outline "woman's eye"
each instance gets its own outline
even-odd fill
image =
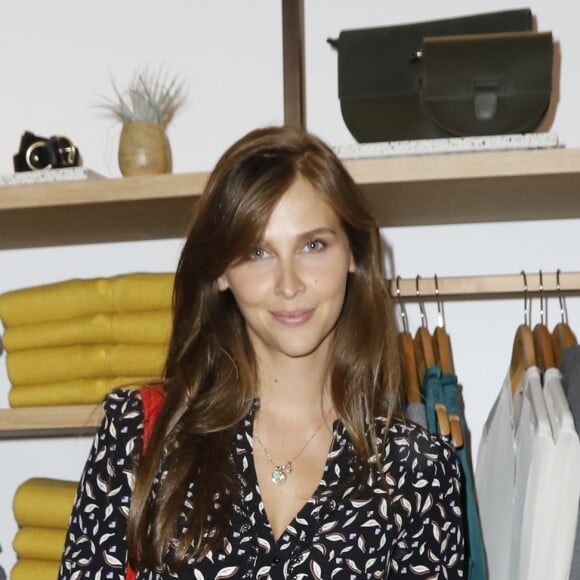
[[[317,252],[323,250],[326,246],[326,245],[323,241],[319,240],[311,240],[306,243],[305,247],[306,251],[311,252]]]
[[[256,248],[250,255],[250,260],[260,260],[265,258],[267,254],[267,252],[262,248]]]

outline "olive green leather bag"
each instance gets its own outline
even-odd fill
[[[422,110],[441,131],[453,136],[523,133],[533,131],[542,120],[548,107],[552,90],[552,52],[553,42],[551,33],[521,32],[447,37],[428,37],[423,40],[423,69],[420,96]]]
[[[342,115],[347,127],[358,143],[461,136],[495,135],[533,131],[540,123],[548,107],[552,91],[553,43],[551,33],[532,32],[533,20],[529,9],[520,9],[449,19],[385,27],[342,31],[336,41],[328,41],[338,49],[338,90]]]

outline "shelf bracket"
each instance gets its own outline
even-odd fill
[[[305,129],[304,86],[304,39],[303,0],[282,0],[282,19],[283,53],[284,104],[284,124],[301,129]]]

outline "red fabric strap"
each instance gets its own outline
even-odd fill
[[[155,423],[157,417],[164,401],[164,393],[162,385],[143,388],[140,392],[142,401],[143,411],[143,419],[144,427],[142,445],[142,454],[144,454],[148,446]],[[128,562],[126,574],[126,580],[135,580],[136,572]]]

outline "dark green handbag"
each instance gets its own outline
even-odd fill
[[[549,105],[552,89],[552,52],[553,42],[551,33],[521,32],[492,34],[425,38],[423,45],[423,70],[420,97],[423,112],[446,134],[455,136],[521,133],[533,131],[542,120]]]
[[[521,9],[388,27],[341,31],[338,40],[330,42],[338,48],[338,90],[342,115],[348,129],[358,142],[371,142],[476,135],[504,134],[532,130],[539,122],[551,96],[552,47],[551,38],[531,32],[533,24],[531,10]],[[526,122],[522,122],[521,116],[504,113],[504,104],[509,101],[509,111],[523,112],[519,105],[539,88],[543,96],[542,113],[529,113]],[[481,115],[485,104],[494,100],[490,93],[494,86],[498,87],[496,115],[489,116],[491,104],[487,105],[485,114]],[[528,36],[515,34],[509,41],[497,39],[493,34],[529,32]],[[477,40],[467,46],[467,38],[476,34]],[[469,58],[461,58],[460,50],[469,51]],[[446,41],[436,44],[436,37],[447,37]],[[506,86],[510,96],[505,95]]]

